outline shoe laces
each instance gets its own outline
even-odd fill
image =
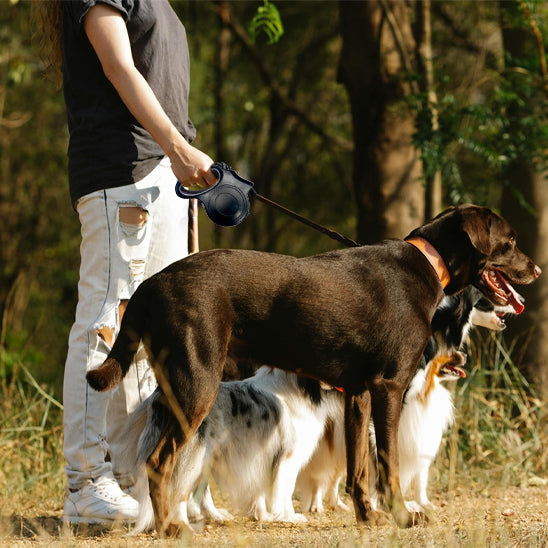
[[[106,477],[101,477],[96,480],[92,480],[89,484],[89,489],[94,492],[103,497],[112,501],[115,501],[126,496],[120,488],[116,481],[114,479]]]

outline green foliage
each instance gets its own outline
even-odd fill
[[[79,229],[77,216],[72,209],[69,198],[66,171],[67,128],[62,94],[57,91],[56,84],[45,79],[42,64],[38,56],[38,44],[32,40],[33,32],[29,1],[5,5],[0,10],[0,46],[2,53],[0,60],[0,145],[0,213],[3,225],[0,235],[0,308],[2,320],[0,344],[4,362],[8,364],[12,356],[20,356],[41,380],[56,381],[59,391],[69,327],[74,315],[78,262]]]
[[[267,0],[264,0],[263,6],[259,6],[255,15],[249,25],[249,34],[251,42],[255,43],[257,37],[260,33],[264,33],[267,36],[268,44],[271,45],[279,41],[284,33],[283,23],[278,10],[275,5]]]
[[[456,88],[452,66],[447,66],[445,57],[435,58],[437,104],[433,105],[428,102],[426,93],[416,93],[408,97],[407,103],[416,113],[416,126],[414,142],[421,155],[425,180],[440,171],[449,203],[472,201],[495,205],[500,195],[501,174],[518,160],[531,163],[540,171],[546,169],[548,162],[548,110],[546,106],[546,84],[540,72],[539,51],[533,47],[528,49],[518,58],[504,52],[504,65],[484,69],[479,82],[472,81],[465,87]],[[505,6],[515,6],[514,15],[508,24],[527,34],[529,42],[534,43],[530,31],[530,23],[523,15],[519,2],[506,2]],[[527,2],[538,23],[544,30],[548,29],[548,10],[542,10],[537,2]],[[526,209],[531,209],[517,189],[512,189],[519,204]],[[434,129],[433,116],[437,116],[438,128]],[[409,77],[416,79],[416,74]]]
[[[218,72],[216,39],[203,41],[204,27],[219,31],[216,13],[207,9],[207,3],[175,3],[189,37],[193,79],[191,89],[190,114],[198,130],[197,145],[217,160],[226,161],[255,183],[258,192],[300,213],[350,236],[355,232],[355,216],[352,192],[351,152],[335,145],[307,126],[303,119],[310,120],[327,133],[347,142],[351,142],[351,122],[346,92],[335,80],[340,44],[337,22],[337,3],[280,3],[279,9],[284,25],[284,37],[275,48],[267,46],[266,41],[258,40],[251,48],[232,36],[226,46],[226,69]],[[256,201],[246,222],[232,229],[216,229],[204,216],[200,226],[202,248],[221,247],[243,247],[302,255],[333,249],[337,244],[312,229],[308,228]],[[256,12],[256,3],[230,1],[231,17],[241,22],[251,21]],[[290,100],[297,110],[297,115],[284,104],[279,95]],[[216,101],[214,91],[220,96],[221,106]]]
[[[453,203],[477,199],[489,194],[488,184],[498,184],[498,174],[518,160],[529,161],[540,170],[546,166],[548,135],[548,114],[541,104],[543,92],[535,78],[529,73],[519,73],[497,78],[489,99],[479,104],[464,104],[453,94],[443,95],[436,107],[439,126],[438,130],[433,129],[431,108],[423,108],[422,96],[417,96],[414,102],[417,112],[414,141],[421,154],[425,178],[432,176],[441,170],[446,190]],[[482,188],[468,186],[464,183],[460,166],[463,155],[468,153],[475,158],[475,162],[489,173],[491,183],[485,181]],[[516,118],[509,113],[518,104],[522,114]],[[520,204],[527,207],[523,197],[517,194]]]
[[[2,344],[0,347],[0,379],[10,382],[17,373],[18,365],[22,362],[26,363],[34,370],[38,369],[43,362],[44,358],[43,352],[33,347],[28,348],[27,342],[30,335],[23,330],[19,330],[7,334],[2,340]]]

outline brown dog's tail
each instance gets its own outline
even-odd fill
[[[97,369],[91,370],[86,374],[86,378],[90,386],[96,390],[101,392],[116,387],[122,380],[125,374],[119,361],[113,358],[108,357],[102,365]]]
[[[121,324],[120,331],[108,356],[101,366],[96,369],[88,371],[86,375],[87,381],[91,387],[100,392],[114,388],[120,383],[128,371],[143,335],[143,326],[140,318],[144,315],[139,311],[141,299],[137,292],[136,292],[129,302]]]

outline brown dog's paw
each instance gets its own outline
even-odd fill
[[[393,512],[394,517],[399,528],[408,528],[421,525],[424,526],[428,524],[429,520],[428,516],[423,512],[409,512],[406,510],[401,509],[401,510],[397,512]]]
[[[366,526],[372,526],[377,527],[386,525],[390,522],[389,517],[386,513],[374,510],[370,510],[366,515],[362,523]]]
[[[183,523],[170,523],[163,527],[159,531],[159,537],[163,539],[179,539],[185,536],[194,534],[194,531],[190,527]]]

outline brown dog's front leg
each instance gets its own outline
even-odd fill
[[[149,458],[147,462],[147,470],[149,482],[149,491],[154,513],[157,532],[160,538],[171,538],[180,537],[184,531],[184,526],[172,522],[171,518],[169,493],[170,483],[174,468],[182,446],[181,440],[177,441],[176,436],[168,436],[156,449]]]
[[[380,487],[384,495],[385,499],[398,526],[403,528],[428,522],[426,515],[420,512],[409,512],[406,508],[400,486],[399,475],[398,432],[402,403],[403,391],[401,385],[392,381],[383,380],[371,386],[372,412],[377,448],[378,467]]]
[[[351,495],[355,509],[356,519],[367,524],[380,525],[388,522],[386,515],[373,509],[370,498],[368,481],[369,451],[369,423],[371,412],[371,398],[367,390],[360,394],[353,396],[345,394],[345,434],[347,454],[347,477],[346,492]]]

